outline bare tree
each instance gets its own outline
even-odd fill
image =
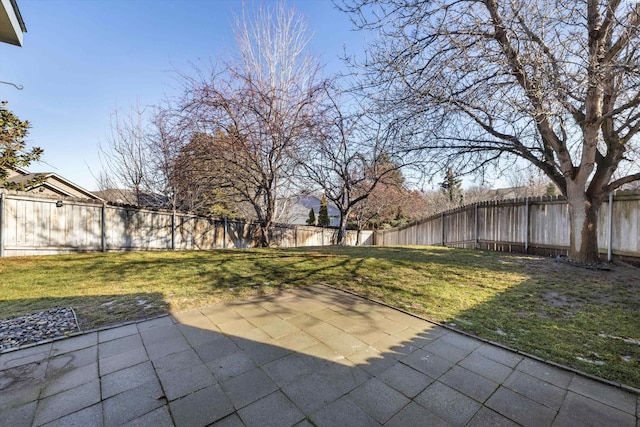
[[[383,120],[384,116],[369,114],[366,109],[351,100],[344,101],[345,94],[328,87],[324,91],[327,105],[316,129],[315,137],[304,151],[300,163],[303,167],[304,178],[313,185],[321,188],[325,195],[336,207],[340,213],[340,220],[337,238],[338,245],[344,245],[348,220],[354,208],[368,198],[381,182],[392,177],[401,167],[406,165],[406,159],[398,155],[393,127]],[[348,112],[347,108],[356,111]]]
[[[103,169],[97,178],[100,189],[106,192],[107,197],[116,198],[124,203],[174,209],[181,208],[176,201],[176,190],[171,179],[174,159],[181,146],[187,132],[179,116],[167,104],[142,108],[138,105],[131,107],[127,115],[116,109],[111,116],[111,134],[107,139],[107,145],[98,147]]]
[[[415,148],[425,150],[442,164],[452,164],[458,171],[473,172],[505,158],[521,157],[543,171],[568,200],[570,219],[570,257],[578,261],[593,262],[598,261],[597,218],[599,207],[611,191],[640,179],[637,163],[640,125],[640,3],[617,0],[513,0],[509,1],[491,0],[430,1],[408,0],[346,0],[342,5],[359,28],[377,30],[380,36],[370,47],[363,62],[363,87],[376,88],[377,100],[404,120],[404,130],[415,138]],[[616,173],[625,169],[626,175]]]
[[[306,136],[314,117],[314,111],[321,84],[319,80],[319,67],[316,58],[308,53],[308,34],[302,17],[294,11],[286,9],[282,3],[272,9],[264,6],[254,11],[252,18],[248,18],[246,10],[236,21],[236,43],[238,51],[236,57],[210,69],[208,73],[198,72],[198,77],[186,77],[187,90],[184,105],[185,112],[192,118],[198,131],[205,134],[222,136],[214,139],[209,151],[223,167],[210,172],[216,174],[214,181],[221,188],[231,189],[241,202],[251,203],[260,226],[260,244],[269,247],[271,227],[278,215],[278,199],[284,195],[287,181],[293,172],[292,154]]]
[[[102,190],[110,189],[105,187],[117,186],[133,193],[134,204],[142,206],[144,193],[149,186],[148,178],[152,176],[149,161],[149,145],[147,141],[146,122],[143,109],[138,105],[135,107],[131,107],[127,115],[123,115],[120,110],[115,109],[111,116],[111,134],[107,139],[107,147],[99,146],[99,153],[103,169],[99,178],[99,184]],[[122,198],[127,199],[123,193]]]

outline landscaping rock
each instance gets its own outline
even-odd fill
[[[16,348],[27,344],[36,343],[45,340],[68,335],[72,333],[79,332],[79,328],[75,314],[72,308],[58,308],[25,315],[13,318],[0,320],[0,351]]]

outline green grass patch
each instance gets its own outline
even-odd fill
[[[606,378],[640,388],[640,275],[637,270],[618,265],[610,272],[585,270],[547,258],[435,247],[318,247],[314,248],[228,250],[188,252],[140,252],[13,258],[0,259],[0,319],[57,307],[74,307],[83,330],[218,302],[274,293],[287,288],[324,284],[350,290],[438,322],[446,322],[460,329],[514,348]]]

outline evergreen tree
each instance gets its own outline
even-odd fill
[[[22,121],[15,115],[5,108],[6,102],[0,103],[0,187],[7,186],[6,180],[9,172],[6,168],[13,167],[22,167],[27,166],[33,161],[38,161],[42,153],[42,149],[35,147],[27,152],[25,139],[28,133],[29,125],[28,121]]]
[[[453,171],[452,168],[448,168],[447,173],[444,180],[441,184],[442,191],[447,195],[449,201],[457,204],[462,202],[463,197],[461,187],[461,179],[456,176]]]
[[[328,213],[328,209],[327,200],[325,196],[323,194],[321,201],[319,210],[318,217],[317,225],[323,227],[328,227],[330,224],[330,219]]]
[[[312,208],[310,208],[309,215],[307,221],[306,220],[307,225],[314,226],[316,225],[316,221],[314,209]]]

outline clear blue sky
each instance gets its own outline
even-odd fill
[[[35,172],[52,171],[89,190],[98,189],[93,175],[98,176],[101,167],[98,155],[98,143],[105,144],[110,134],[110,116],[116,107],[126,111],[139,100],[141,106],[155,104],[164,98],[177,93],[176,70],[189,72],[189,63],[214,59],[233,46],[232,25],[233,11],[240,12],[241,0],[17,0],[28,31],[24,36],[23,48],[0,43],[0,80],[25,86],[22,91],[0,83],[0,100],[7,100],[9,109],[32,125],[28,140],[31,146],[39,146],[44,149],[44,161],[27,168]],[[366,35],[352,31],[347,16],[335,9],[331,0],[290,0],[286,3],[303,14],[313,35],[312,48],[331,72],[343,67],[338,57],[343,51],[343,45],[350,52],[360,52]]]

